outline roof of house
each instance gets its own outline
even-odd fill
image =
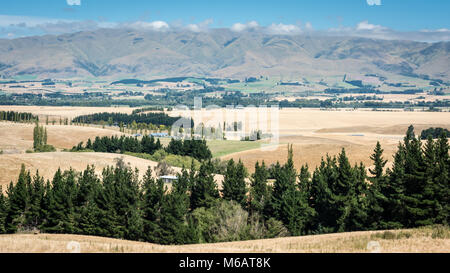
[[[179,178],[177,176],[173,176],[168,175],[164,176],[161,176],[158,178],[163,179],[175,180]]]

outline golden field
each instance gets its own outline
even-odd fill
[[[39,174],[47,179],[51,179],[59,167],[62,171],[72,169],[79,171],[86,169],[87,165],[94,165],[97,173],[100,174],[103,168],[108,166],[112,166],[116,164],[115,158],[121,158],[134,169],[137,168],[142,176],[149,166],[154,167],[158,164],[155,162],[127,155],[103,153],[81,153],[55,152],[52,153],[41,153],[19,154],[5,154],[0,156],[2,160],[0,160],[0,169],[2,173],[0,177],[0,185],[3,185],[3,189],[6,190],[5,186],[12,180],[17,180],[20,170],[21,164],[25,164],[26,169],[30,171],[33,176],[37,170],[39,170]]]
[[[0,111],[5,111],[28,112],[39,116],[41,121],[45,121],[45,117],[49,116],[49,120],[56,119],[59,121],[59,117],[72,119],[77,116],[90,114],[97,113],[107,112],[116,113],[126,113],[130,114],[135,108],[125,107],[77,107],[55,106],[0,106]]]
[[[120,154],[81,152],[76,153],[66,152],[54,152],[50,153],[11,154],[0,155],[0,186],[3,186],[3,191],[5,191],[7,186],[11,181],[16,182],[19,175],[22,163],[28,169],[33,177],[38,169],[39,174],[46,179],[51,179],[59,167],[63,171],[68,170],[71,168],[79,172],[85,170],[88,165],[94,165],[97,174],[101,175],[103,168],[116,165],[116,159],[120,158],[133,169],[138,169],[141,180],[149,166],[151,167],[153,176],[155,176],[153,169],[157,166],[157,162],[152,161],[132,156]],[[222,185],[223,175],[215,175],[215,179],[220,190]],[[180,173],[182,168],[172,167],[172,170],[176,173]]]
[[[80,243],[80,253],[368,253],[374,249],[368,248],[368,242],[377,242],[380,247],[378,251],[382,253],[417,253],[450,252],[450,240],[448,227],[439,233],[435,228],[427,227],[407,230],[383,231],[367,231],[305,236],[235,242],[173,246],[165,246],[156,244],[123,240],[81,235],[45,234],[26,234],[0,235],[0,253],[64,253],[71,252],[70,243],[75,242]]]
[[[320,161],[326,154],[335,155],[345,148],[352,163],[357,163],[361,161],[369,168],[372,163],[369,158],[377,141],[381,143],[384,150],[384,157],[390,161],[409,124],[415,125],[417,135],[424,129],[431,127],[442,127],[450,129],[450,112],[422,112],[351,110],[330,111],[323,111],[316,109],[291,109],[278,110],[278,117],[273,120],[268,116],[268,133],[273,123],[278,120],[279,138],[277,142],[272,143],[272,150],[266,151],[259,148],[258,142],[224,141],[215,140],[208,143],[214,154],[224,159],[242,160],[251,173],[256,162],[264,160],[268,165],[278,162],[284,162],[287,157],[287,143],[293,144],[294,152],[294,161],[297,168],[306,163],[312,168],[318,165]],[[25,150],[32,148],[32,139],[33,125],[4,122],[0,122],[0,148],[4,153],[1,157],[3,162],[0,166],[0,183],[4,184],[16,179],[22,162],[32,169],[48,169],[53,172],[61,164],[67,167],[72,164],[75,169],[82,170],[89,164],[95,164],[100,169],[104,166],[113,164],[113,159],[120,155],[75,154],[71,153],[25,154]],[[75,126],[47,125],[48,135],[48,143],[59,149],[65,148],[69,149],[80,142],[96,136],[108,136],[122,134],[112,128],[107,128]],[[44,115],[62,116],[71,118],[77,115],[108,111],[132,112],[132,108],[68,107],[7,106],[1,106],[1,110],[27,111],[35,114]],[[202,121],[206,123],[217,124],[214,120],[216,113],[226,114],[221,110],[202,110],[202,117],[199,111],[186,113],[173,111],[169,115],[190,114],[200,118],[197,122]],[[246,110],[235,110],[236,119],[243,121],[245,130],[249,132],[251,128],[260,128],[255,120],[250,127],[249,115],[253,112]],[[162,139],[162,143],[167,143],[168,139]],[[271,143],[267,139],[260,143]]]
[[[264,117],[267,121],[267,130],[264,130],[260,123],[259,119],[263,119],[254,109],[234,110],[233,116],[244,123],[244,131],[248,133],[255,129],[261,129],[265,132],[274,133],[271,128],[278,126],[278,142],[273,143],[272,150],[266,151],[258,148],[222,156],[223,159],[241,159],[247,168],[252,172],[256,161],[264,160],[268,164],[285,161],[287,157],[287,144],[293,144],[295,164],[297,168],[306,163],[313,168],[319,164],[322,157],[339,153],[344,147],[351,162],[356,163],[362,162],[367,166],[372,165],[369,158],[378,140],[385,151],[385,158],[390,160],[395,152],[398,144],[402,140],[409,125],[414,125],[416,134],[420,134],[422,130],[431,127],[441,127],[450,129],[450,112],[407,112],[398,110],[394,111],[379,111],[344,109],[334,111],[330,110],[285,108],[280,110],[273,117],[270,113]],[[197,118],[196,124],[202,122],[206,124],[220,124],[217,120],[228,117],[223,109],[217,110],[208,110],[184,112],[174,112],[170,114],[192,115]]]
[[[76,145],[82,141],[86,142],[90,137],[92,141],[97,136],[101,137],[106,136],[120,135],[124,134],[117,130],[109,129],[104,129],[96,127],[89,127],[69,125],[68,126],[62,125],[45,125],[48,132],[48,144],[52,145],[56,148],[63,149],[69,149]],[[2,149],[4,153],[23,153],[29,149],[33,149],[33,132],[34,124],[17,123],[7,122],[0,122],[0,149]]]

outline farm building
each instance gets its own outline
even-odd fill
[[[177,176],[166,175],[164,176],[160,176],[159,179],[163,180],[164,183],[169,184],[170,184],[175,181],[179,179],[178,178]]]

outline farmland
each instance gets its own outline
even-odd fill
[[[369,157],[377,141],[381,143],[387,159],[391,160],[399,141],[401,141],[409,125],[413,124],[418,135],[421,131],[430,127],[441,127],[450,129],[450,112],[431,112],[377,111],[354,110],[326,111],[315,109],[292,109],[287,108],[279,110],[279,138],[277,143],[270,140],[250,141],[226,140],[208,140],[208,145],[212,152],[214,157],[219,157],[225,160],[232,158],[236,160],[242,160],[245,166],[252,171],[256,162],[264,160],[267,164],[286,161],[287,155],[287,144],[293,144],[294,152],[294,161],[297,168],[306,163],[313,168],[319,164],[322,157],[328,154],[335,155],[344,147],[348,152],[350,161],[354,163],[362,161],[368,168],[371,164]],[[39,157],[39,155],[26,155],[25,151],[32,148],[33,134],[33,125],[7,122],[0,122],[0,148],[4,153],[1,157],[17,162],[32,156]],[[81,142],[85,142],[98,136],[104,136],[121,135],[117,128],[105,126],[105,130],[99,126],[47,125],[49,138],[47,142],[59,149],[69,149]],[[66,107],[6,106],[1,106],[1,110],[12,110],[32,113],[40,116],[42,122],[47,115],[59,120],[59,117],[75,118],[75,116],[102,112],[111,112],[130,113],[134,108]],[[20,169],[20,163],[9,165],[4,163],[0,169],[3,174],[2,183],[15,179]],[[68,153],[59,153],[55,162],[46,155],[43,156],[49,161],[42,166],[67,159],[69,163],[74,154]],[[78,163],[72,167],[83,167],[94,162],[89,156],[79,155]],[[204,123],[223,110],[203,110]],[[96,162],[103,166],[112,163],[112,158],[106,159],[102,162],[99,156]],[[270,144],[272,151],[261,150],[261,144]],[[251,128],[257,128],[257,123],[243,128],[248,133]],[[245,115],[238,110],[234,110],[244,122]],[[161,143],[166,146],[169,142],[169,138],[161,138]],[[36,168],[44,161],[37,160],[32,164]],[[174,111],[169,114],[176,116],[180,112]],[[247,125],[250,121],[246,116]],[[268,121],[270,130],[270,116]],[[34,162],[31,158],[27,162]],[[7,155],[11,153],[16,155]]]
[[[450,241],[448,229],[438,235],[436,229],[429,227],[416,229],[388,231],[371,231],[331,234],[271,239],[238,242],[173,246],[166,246],[155,244],[90,236],[72,235],[40,234],[36,235],[30,234],[0,235],[0,252],[31,253],[67,253],[73,249],[67,247],[70,242],[76,242],[80,244],[80,252],[85,253],[241,253],[321,253],[369,253],[367,246],[370,241],[377,241],[380,247],[378,252],[385,253],[424,253],[443,252],[448,253],[450,249]]]

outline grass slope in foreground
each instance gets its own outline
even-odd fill
[[[319,252],[328,253],[344,252],[365,253],[370,252],[367,248],[367,244],[372,241],[379,242],[381,253],[415,253],[450,252],[450,228],[441,226],[385,231],[367,231],[305,236],[248,241],[207,244],[172,246],[164,246],[150,243],[138,242],[123,240],[90,236],[54,234],[26,234],[0,235],[0,253],[10,252],[43,253],[59,253],[70,252],[67,248],[67,244],[72,241],[80,242],[81,252],[122,253],[138,252],[159,253],[237,253],[241,252],[262,253],[315,253]]]

